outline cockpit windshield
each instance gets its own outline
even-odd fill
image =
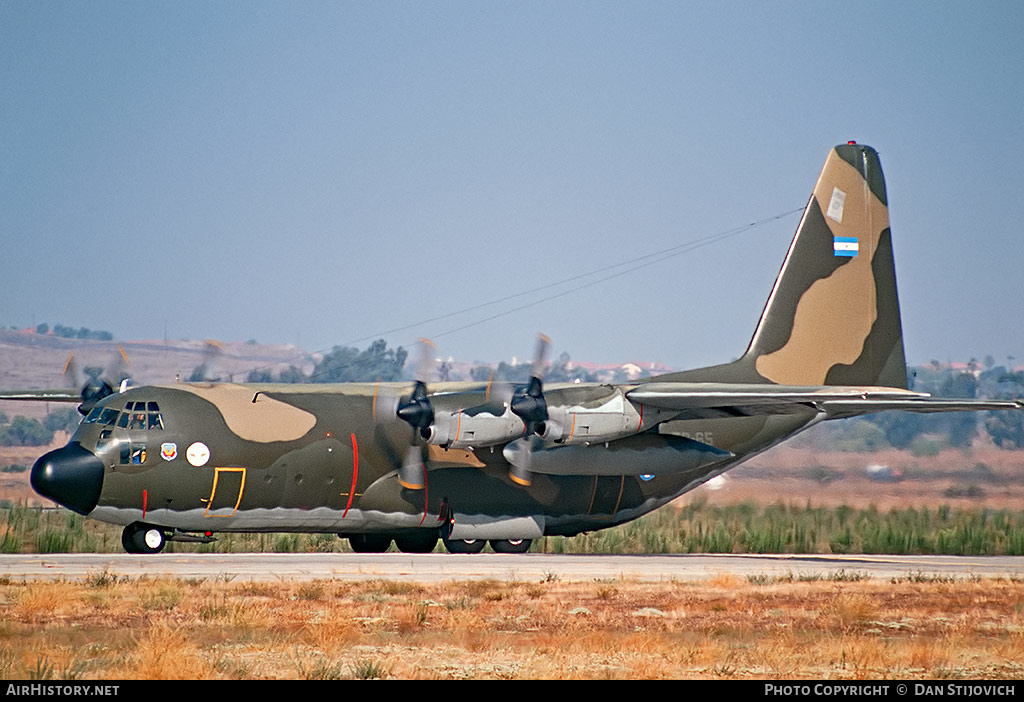
[[[164,424],[158,403],[142,401],[127,402],[123,409],[108,407],[95,407],[84,420],[85,424],[98,424],[102,426],[115,426],[132,430],[164,430]]]
[[[165,430],[163,418],[158,403],[150,401],[127,401],[122,408],[109,406],[94,408],[83,421],[83,424],[95,424],[102,428],[97,439],[96,448],[97,455],[113,453],[112,460],[122,466],[147,464],[147,444],[160,443],[160,439],[136,433],[142,431],[151,432]],[[115,433],[114,427],[128,430],[131,434]]]

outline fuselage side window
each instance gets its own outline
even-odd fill
[[[119,462],[123,465],[140,465],[145,463],[147,458],[147,452],[145,443],[131,442],[123,442],[120,446],[120,451]]]
[[[113,430],[107,429],[101,431],[99,438],[96,445],[96,449],[97,453],[103,452],[112,441],[111,436]]]

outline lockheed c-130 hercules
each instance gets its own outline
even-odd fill
[[[31,470],[31,484],[40,494],[82,515],[123,526],[123,546],[132,553],[158,553],[168,541],[211,541],[217,532],[314,532],[339,534],[358,552],[383,552],[394,542],[402,552],[429,552],[441,538],[449,552],[476,553],[489,541],[496,552],[524,552],[541,535],[575,535],[634,520],[818,422],[890,410],[925,412],[1024,409],[1021,402],[934,398],[908,388],[885,186],[877,152],[851,141],[831,149],[746,352],[735,362],[648,378],[628,384],[542,384],[543,340],[528,384],[504,388],[485,383],[428,383],[422,371],[415,383],[277,384],[189,383],[139,387],[89,386],[83,391],[3,392],[0,399],[74,400],[86,416],[66,446],[41,456]]]

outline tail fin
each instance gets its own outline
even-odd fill
[[[791,385],[877,385],[907,388],[907,378],[884,179],[877,152],[870,147],[853,143],[836,146],[828,156],[756,330],[741,363],[752,363],[757,374],[770,382]]]
[[[877,152],[870,147],[851,143],[835,147],[827,158],[752,339],[744,355],[734,363],[658,376],[657,381],[756,383],[811,386],[832,385],[866,385],[907,388],[907,376],[888,215],[886,189]]]

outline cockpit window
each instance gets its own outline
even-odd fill
[[[133,430],[165,430],[164,422],[157,402],[127,402],[123,411],[112,408],[95,407],[83,421],[88,424],[96,423],[105,426],[116,426]]]
[[[109,426],[115,424],[120,413],[117,409],[95,407],[89,414],[83,422],[88,424],[97,423],[103,426]]]

